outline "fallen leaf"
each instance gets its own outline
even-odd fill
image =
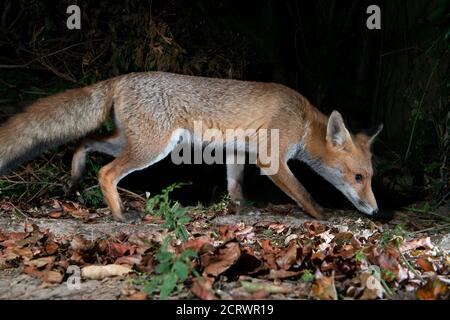
[[[312,293],[314,298],[322,300],[337,300],[337,294],[334,277],[334,272],[330,277],[325,276],[317,269],[315,276],[315,280],[312,286]]]
[[[113,258],[117,258],[126,255],[127,253],[131,255],[132,254],[133,254],[135,250],[135,246],[131,245],[124,244],[116,242],[109,242],[107,251],[109,256]]]
[[[273,230],[278,234],[282,233],[286,228],[286,225],[279,223],[273,223],[268,226],[268,229],[272,229]]]
[[[17,241],[25,239],[26,237],[30,235],[30,233],[26,232],[10,232],[7,236],[9,240]]]
[[[140,264],[142,260],[142,256],[140,255],[132,255],[128,256],[124,256],[120,257],[115,260],[114,264],[118,264],[121,265],[123,264],[128,265],[132,267]]]
[[[82,276],[84,279],[99,280],[103,279],[107,277],[122,276],[132,272],[132,268],[124,266],[115,264],[110,264],[108,265],[94,265],[83,267],[81,270]]]
[[[326,226],[316,221],[307,222],[309,221],[305,222],[304,221],[304,226],[308,232],[309,233],[312,235],[316,235],[320,234],[326,230]]]
[[[48,215],[49,217],[54,219],[58,219],[62,216],[63,212],[64,211],[59,210],[57,211],[52,211],[48,213]]]
[[[77,251],[86,251],[90,250],[94,247],[95,243],[92,241],[87,240],[81,235],[75,235],[70,244],[72,250]]]
[[[279,205],[275,205],[271,203],[269,203],[265,209],[265,210],[270,212],[274,214],[284,215],[291,214],[294,210],[294,206],[290,204],[284,205],[283,204]]]
[[[399,250],[403,253],[417,248],[422,247],[426,249],[432,249],[433,247],[430,237],[424,237],[426,238],[415,239],[408,242],[402,244],[399,248]]]
[[[269,295],[270,293],[265,290],[260,290],[253,293],[248,297],[245,298],[248,300],[259,300],[266,299]]]
[[[60,272],[52,270],[46,272],[44,272],[42,276],[43,281],[50,283],[61,283],[63,280],[63,276]]]
[[[127,300],[147,300],[148,298],[148,294],[145,292],[137,292],[127,297]]]
[[[285,245],[287,245],[293,240],[297,239],[298,237],[298,235],[296,234],[292,234],[288,236],[287,236],[284,242]]]
[[[448,289],[447,285],[443,283],[443,282],[436,278],[437,279],[428,279],[426,285],[418,289],[416,294],[418,299],[425,300],[435,300],[443,297],[447,294],[448,290]]]
[[[17,248],[17,247],[13,249],[13,252],[19,255],[23,258],[31,258],[33,255],[32,250],[29,248]]]
[[[222,240],[227,241],[231,239],[235,238],[234,230],[235,231],[238,229],[235,225],[234,228],[226,225],[219,227],[219,233],[221,237]]]
[[[78,219],[85,221],[89,220],[89,210],[86,209],[81,207],[78,203],[70,202],[63,202],[62,205],[63,210],[75,218]]]
[[[57,243],[52,241],[53,242],[47,242],[45,245],[45,252],[50,255],[51,255],[55,254],[58,250],[59,246]]]
[[[36,259],[25,261],[25,265],[32,266],[32,267],[41,268],[49,264],[51,264],[55,261],[55,257],[53,256],[47,256],[49,257],[44,257]]]
[[[268,279],[281,279],[290,278],[296,276],[297,276],[303,272],[301,271],[302,270],[298,271],[278,270],[272,270],[274,269],[270,270],[268,277]]]
[[[416,260],[416,264],[423,270],[428,272],[431,271],[435,271],[435,268],[432,262],[426,258],[425,257],[421,257]]]
[[[278,248],[274,248],[270,243],[270,240],[268,239],[264,239],[260,241],[259,242],[260,246],[261,246],[265,253],[278,253],[280,250]]]
[[[214,240],[209,237],[205,236],[201,236],[196,238],[188,240],[183,246],[183,250],[186,249],[190,249],[197,253],[201,254],[207,251],[211,251],[214,249],[213,245],[213,241]]]
[[[203,274],[207,276],[209,275],[214,276],[218,276],[229,268],[237,262],[241,254],[239,243],[235,242],[227,242],[223,247],[219,248],[212,254],[208,253],[201,256],[201,261],[204,268]]]
[[[252,226],[248,226],[243,229],[236,232],[235,233],[236,237],[243,238],[252,238],[254,235],[253,228]]]
[[[280,285],[275,285],[271,283],[257,282],[240,281],[243,287],[246,291],[250,293],[254,293],[260,291],[265,291],[269,293],[288,293],[292,291],[292,289],[288,287]]]
[[[292,241],[287,249],[280,252],[277,257],[276,262],[279,268],[285,270],[289,269],[290,267],[296,263],[297,259],[297,250],[299,246],[296,241]]]
[[[217,300],[217,298],[212,290],[212,287],[210,282],[206,281],[203,279],[195,279],[191,288],[191,292],[200,299],[203,300]]]

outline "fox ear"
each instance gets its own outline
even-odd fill
[[[383,124],[381,124],[376,127],[366,130],[363,132],[367,135],[368,139],[368,144],[371,145],[374,141],[375,139],[380,133],[383,129]]]
[[[351,135],[345,126],[343,119],[341,115],[338,111],[333,111],[330,116],[328,121],[327,128],[327,133],[326,138],[327,142],[331,144],[334,147],[341,149],[343,149],[351,143],[352,141]]]

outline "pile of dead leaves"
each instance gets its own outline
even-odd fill
[[[248,227],[242,223],[234,226],[211,227],[202,234],[197,233],[185,243],[175,241],[169,246],[174,253],[189,249],[197,253],[197,258],[193,261],[191,273],[188,280],[184,281],[184,288],[200,299],[286,299],[362,299],[393,298],[448,299],[450,266],[448,253],[443,253],[433,246],[429,238],[421,238],[403,242],[391,236],[386,242],[383,231],[375,225],[355,231],[344,228],[331,227],[315,222],[305,222],[302,229],[294,230],[284,224],[262,221]],[[77,266],[81,271],[81,277],[85,280],[132,274],[136,271],[149,275],[154,274],[158,263],[154,257],[161,245],[164,235],[157,233],[140,233],[88,240],[81,236],[72,236],[57,239],[47,230],[41,230],[36,226],[25,225],[23,232],[0,232],[0,269],[23,267],[23,272],[50,284],[66,282],[71,273],[70,266]]]
[[[30,226],[25,225],[25,232],[11,232],[7,233],[0,230],[0,269],[15,268],[23,265],[23,272],[42,279],[45,283],[60,283],[66,280],[71,275],[68,271],[69,266],[76,266],[80,268],[82,278],[99,280],[107,277],[124,275],[134,271],[150,272],[154,269],[153,256],[155,251],[162,240],[157,236],[139,233],[128,236],[124,234],[117,237],[111,237],[104,239],[87,240],[81,236],[56,239],[48,230],[41,230],[35,225]]]
[[[269,230],[273,230],[284,241],[276,246],[268,239],[258,240],[258,229],[246,226],[223,227],[219,229],[223,244],[213,247],[214,240],[202,237],[190,241],[187,245],[191,248],[196,248],[199,255],[199,267],[202,271],[203,279],[197,280],[191,291],[201,299],[224,298],[267,298],[270,294],[275,298],[353,299],[402,298],[437,299],[449,298],[448,284],[449,268],[448,254],[442,260],[442,253],[436,252],[428,237],[410,241],[398,246],[395,238],[381,246],[380,241],[383,234],[378,228],[358,234],[336,228],[330,228],[317,222],[305,222],[302,232],[292,233],[285,225],[272,223],[266,224]],[[231,287],[227,284],[237,282],[241,285],[227,293],[213,288]]]

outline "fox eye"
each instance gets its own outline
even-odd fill
[[[356,174],[355,177],[356,182],[361,183],[362,183],[363,177],[361,174]]]

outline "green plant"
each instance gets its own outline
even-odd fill
[[[156,216],[161,217],[164,219],[163,227],[171,231],[174,231],[175,235],[185,242],[188,238],[188,233],[185,226],[190,220],[187,209],[180,206],[179,202],[173,201],[169,198],[169,194],[176,189],[180,188],[190,183],[175,183],[163,189],[161,194],[155,196],[148,199],[146,205],[146,214],[152,214]]]
[[[196,253],[189,249],[185,250],[178,255],[168,250],[169,244],[173,238],[167,235],[155,256],[158,264],[155,270],[156,275],[151,277],[145,287],[146,292],[151,296],[159,287],[160,299],[167,299],[170,294],[176,289],[178,283],[185,281],[191,272],[191,266],[192,258],[196,258]],[[146,213],[158,216],[164,219],[163,227],[174,232],[175,236],[184,241],[188,240],[188,233],[185,226],[191,219],[187,216],[188,210],[181,207],[177,201],[173,201],[169,198],[169,194],[176,189],[188,184],[189,183],[175,183],[162,190],[161,194],[152,197],[147,200],[146,207]]]
[[[397,224],[394,229],[390,229],[383,231],[380,238],[377,243],[377,245],[381,247],[385,246],[390,243],[393,243],[396,247],[402,243],[406,235],[406,231],[404,229],[404,225],[400,224]]]
[[[315,278],[314,274],[313,273],[312,274],[310,270],[306,269],[307,270],[304,270],[301,277],[300,276],[300,281],[305,282],[312,282]]]
[[[96,207],[103,202],[103,197],[102,193],[98,184],[97,176],[101,166],[98,162],[92,160],[91,158],[87,157],[86,162],[86,171],[81,188],[80,187],[82,197],[84,201],[87,206],[92,206]]]
[[[158,262],[156,269],[156,273],[146,285],[145,290],[151,297],[159,287],[160,297],[162,299],[167,299],[170,294],[176,289],[178,283],[185,281],[188,277],[191,271],[191,259],[197,256],[195,252],[189,249],[185,250],[178,255],[172,252],[168,251],[168,246],[172,238],[168,235],[164,240],[159,250],[156,254],[155,257]]]
[[[363,251],[364,250],[359,250],[355,255],[354,257],[356,262],[361,262],[366,259],[366,257]]]

